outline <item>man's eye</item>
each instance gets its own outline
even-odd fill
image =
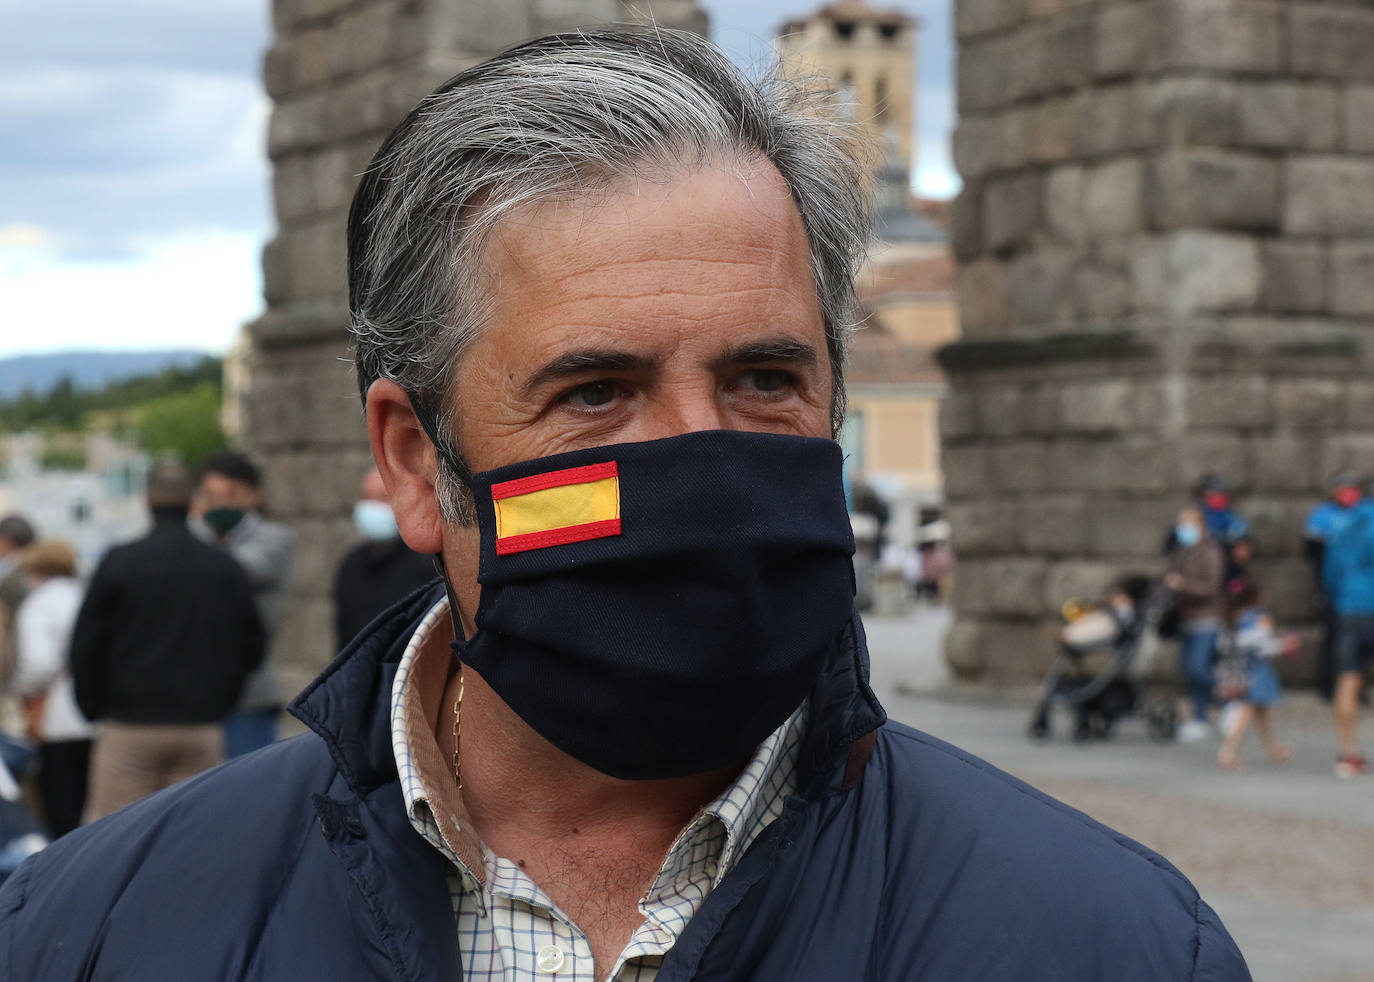
[[[790,381],[789,373],[781,370],[763,369],[754,369],[745,374],[745,382],[747,386],[761,392],[775,392],[786,388]]]
[[[563,397],[565,401],[575,406],[588,407],[597,407],[605,405],[612,401],[618,393],[618,385],[613,381],[603,380],[584,384],[570,391]]]

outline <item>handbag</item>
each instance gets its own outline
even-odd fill
[[[1156,632],[1159,638],[1171,641],[1180,639],[1182,632],[1182,619],[1177,605],[1171,599],[1168,605],[1160,615],[1156,627]]]
[[[1237,649],[1233,639],[1227,634],[1220,639],[1220,653],[1214,671],[1214,693],[1216,700],[1223,703],[1245,699],[1249,689],[1249,678],[1244,657]]]

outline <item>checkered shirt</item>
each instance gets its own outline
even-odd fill
[[[412,754],[412,741],[433,740],[431,719],[428,734],[414,726],[413,706],[418,694],[407,688],[420,657],[435,657],[434,630],[451,637],[446,598],[429,610],[410,641],[397,670],[392,695],[392,744],[411,825],[452,863],[448,882],[467,982],[595,982],[592,951],[584,934],[514,862],[495,855],[479,841],[475,849],[463,843],[472,833],[461,828],[466,815],[450,815],[442,822],[430,805],[438,796],[434,782],[452,782],[447,770],[434,774],[419,766],[424,754]],[[707,896],[760,833],[783,812],[783,799],[795,790],[795,766],[806,724],[804,704],[761,744],[738,778],[699,813],[677,838],[638,907],[645,918],[621,953],[606,982],[653,982],[663,959]],[[411,726],[407,727],[407,702],[412,706]]]

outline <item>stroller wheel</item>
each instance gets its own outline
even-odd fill
[[[1033,716],[1027,728],[1027,734],[1030,739],[1039,741],[1047,739],[1050,734],[1049,716],[1047,707],[1042,707]]]
[[[1168,741],[1173,740],[1176,734],[1178,723],[1177,709],[1172,699],[1160,698],[1151,703],[1147,711],[1147,725],[1150,736],[1159,741]]]

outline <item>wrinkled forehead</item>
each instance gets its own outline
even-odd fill
[[[744,261],[761,251],[788,247],[787,262],[811,275],[812,257],[805,224],[789,185],[771,162],[758,155],[721,154],[695,163],[649,161],[631,172],[510,203],[487,200],[483,207],[492,214],[491,226],[478,244],[479,266],[488,276],[504,259],[526,265],[554,261],[567,276],[607,263],[604,253],[644,244],[665,261],[698,251],[697,238],[704,227],[719,245],[736,248]]]
[[[490,297],[485,329],[514,328],[529,336],[580,324],[585,334],[660,332],[676,322],[691,337],[719,333],[729,321],[738,327],[789,324],[811,335],[823,346],[824,327],[806,231],[786,183],[772,165],[763,160],[742,167],[731,164],[623,180],[590,194],[541,201],[509,215],[495,231],[483,257],[484,291]]]

